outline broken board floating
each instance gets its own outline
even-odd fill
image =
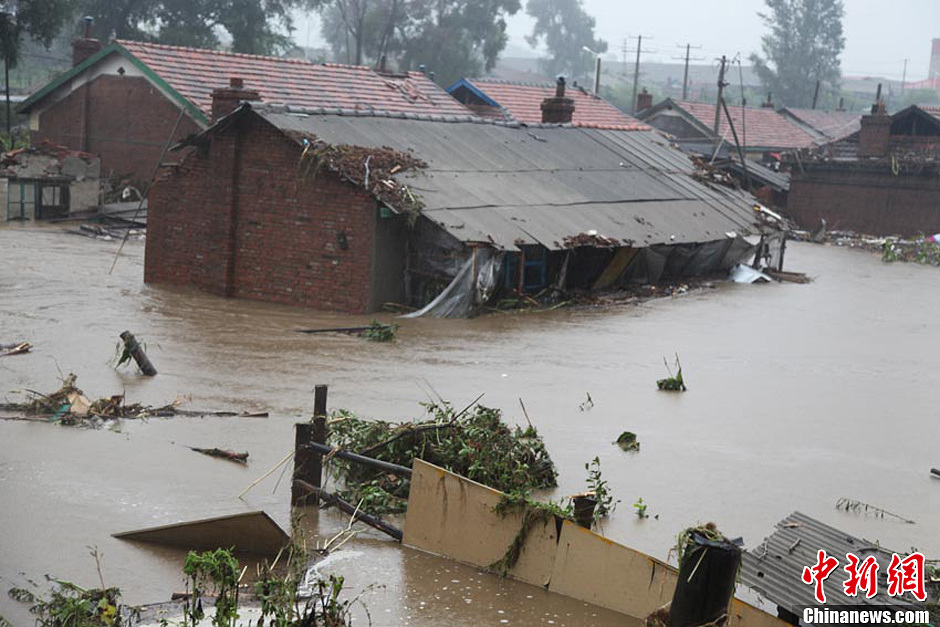
[[[175,546],[195,550],[208,550],[222,548],[264,556],[273,556],[291,541],[288,534],[262,510],[203,519],[113,534],[117,538]]]

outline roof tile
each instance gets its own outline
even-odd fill
[[[542,122],[541,104],[544,99],[555,96],[555,85],[551,83],[529,83],[513,82],[496,79],[465,79],[498,103],[511,117],[520,122],[528,124],[537,124]],[[579,88],[568,88],[565,95],[575,100],[575,107],[572,123],[576,126],[621,130],[650,130],[650,127],[627,115],[610,103]]]
[[[806,148],[814,145],[813,137],[794,122],[770,108],[745,107],[728,105],[729,112],[740,140],[748,146],[763,146],[771,148]],[[682,101],[677,101],[676,105],[688,112],[700,122],[711,129],[714,125],[715,107],[714,103],[701,103]],[[725,137],[726,141],[733,142],[733,134],[727,122],[727,117],[722,113],[719,125],[719,135]]]
[[[258,91],[265,103],[280,103],[307,108],[326,107],[341,109],[380,110],[392,112],[466,115],[470,112],[441,88],[419,72],[394,75],[381,73],[371,68],[330,63],[322,64],[301,60],[198,49],[123,40],[116,40],[120,45],[146,65],[171,86],[208,116],[211,112],[211,94],[213,89],[228,86],[231,77],[242,77],[246,88]]]

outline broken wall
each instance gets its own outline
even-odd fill
[[[561,594],[642,619],[672,600],[677,580],[676,569],[659,560],[606,538],[568,521],[558,525],[553,521],[535,524],[526,541],[518,561],[508,573],[510,577]],[[485,569],[501,559],[521,528],[523,514],[515,513],[502,516],[493,510],[504,494],[438,467],[416,459],[413,466],[403,544]],[[732,627],[784,627],[786,623],[738,599],[733,599],[728,625]]]

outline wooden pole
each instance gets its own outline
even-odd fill
[[[717,138],[719,135],[719,129],[720,117],[723,99],[723,90],[726,85],[724,78],[725,74],[726,57],[724,54],[720,61],[720,67],[718,81],[717,85],[718,89],[718,95],[716,104],[713,130]]]
[[[155,376],[157,371],[134,336],[130,331],[123,331],[120,335],[128,351],[135,361],[144,375],[149,376]]]
[[[313,421],[295,424],[295,438],[294,467],[292,487],[292,505],[304,505],[310,492],[298,488],[297,479],[319,488],[322,482],[322,452],[308,446],[315,443],[325,446],[326,436],[326,406],[328,389],[326,385],[316,385],[315,389],[314,412]],[[317,504],[319,500],[317,495],[313,494],[313,504]]]

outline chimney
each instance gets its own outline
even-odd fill
[[[845,111],[844,104],[844,97],[840,97],[839,104],[836,110],[838,112],[843,112]]]
[[[876,112],[862,116],[859,138],[859,146],[858,153],[859,157],[883,157],[887,155],[892,119],[885,113],[883,103],[878,103],[872,107]]]
[[[772,93],[768,92],[767,96],[767,100],[761,104],[761,108],[775,109],[775,106],[772,100]]]
[[[936,38],[932,40],[932,44],[930,61],[928,79],[935,79],[940,78],[940,38]]]
[[[231,77],[229,87],[217,88],[212,91],[212,101],[211,120],[214,122],[232,112],[244,101],[259,101],[261,98],[259,92],[255,90],[245,89],[243,79],[236,77]]]
[[[544,99],[541,104],[542,118],[542,123],[549,124],[564,124],[571,123],[575,107],[573,99],[565,97],[565,77],[559,76],[556,83],[556,93],[554,97]]]
[[[648,93],[647,89],[643,88],[641,92],[637,97],[636,107],[636,111],[639,112],[652,107],[652,103],[653,99],[652,94]]]
[[[102,49],[102,42],[92,37],[92,28],[94,20],[91,16],[86,16],[83,20],[84,24],[83,37],[72,41],[72,63],[73,67],[78,65]]]

